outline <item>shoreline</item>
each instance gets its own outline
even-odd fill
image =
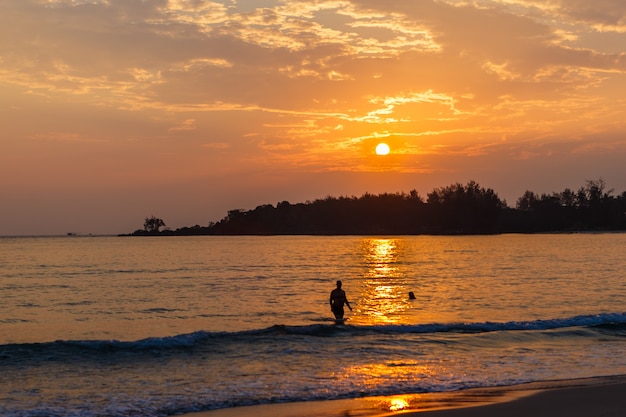
[[[243,416],[266,417],[378,417],[400,416],[405,417],[526,417],[531,415],[537,417],[551,417],[555,415],[566,415],[570,417],[623,417],[626,413],[626,375],[615,375],[577,379],[534,382],[516,385],[476,388],[458,391],[439,393],[407,394],[334,400],[254,405],[182,414],[186,417],[239,417]]]

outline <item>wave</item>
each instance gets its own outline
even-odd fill
[[[15,360],[21,361],[37,359],[44,360],[78,360],[113,355],[159,355],[166,351],[205,349],[211,346],[223,346],[233,343],[255,343],[268,338],[272,340],[283,337],[364,337],[375,334],[397,335],[451,333],[461,334],[524,331],[540,331],[580,327],[592,329],[619,337],[626,337],[626,313],[605,313],[593,315],[582,315],[559,319],[523,321],[462,323],[437,323],[410,325],[376,325],[372,326],[350,325],[340,326],[325,324],[317,324],[301,326],[275,325],[268,328],[235,332],[214,332],[200,331],[168,337],[156,337],[133,341],[103,340],[59,340],[54,342],[0,345],[0,365]]]
[[[278,335],[285,334],[319,336],[339,336],[347,334],[353,335],[373,333],[396,334],[463,333],[484,333],[504,331],[514,331],[551,330],[572,327],[602,327],[626,330],[626,313],[604,313],[593,315],[581,315],[568,318],[543,320],[498,322],[464,323],[439,323],[408,325],[383,325],[367,326],[349,325],[341,326],[327,325],[293,326],[277,325],[263,330],[240,332],[252,335]]]

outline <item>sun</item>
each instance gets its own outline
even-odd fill
[[[380,143],[376,146],[376,150],[375,151],[377,155],[386,155],[390,153],[390,146],[385,143]]]

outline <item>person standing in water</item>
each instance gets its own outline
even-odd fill
[[[347,299],[345,292],[342,288],[342,281],[338,280],[336,284],[338,286],[330,294],[330,304],[331,310],[337,320],[342,320],[344,315],[344,304],[348,306],[351,311],[352,309]]]

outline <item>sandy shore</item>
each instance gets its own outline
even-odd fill
[[[551,417],[557,416],[578,417],[626,417],[626,376],[619,376],[525,384],[513,386],[475,389],[449,393],[401,395],[395,396],[362,398],[358,399],[263,405],[187,414],[185,417],[239,417],[243,416],[266,417],[368,417],[398,416],[407,417]]]

